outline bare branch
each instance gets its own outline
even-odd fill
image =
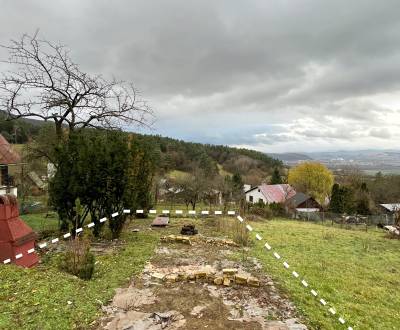
[[[9,120],[27,117],[34,117],[47,121],[54,121],[57,126],[67,125],[72,130],[87,127],[117,129],[129,125],[149,126],[152,124],[153,112],[146,102],[138,97],[138,93],[133,85],[115,79],[107,80],[100,75],[92,75],[82,72],[76,63],[71,60],[69,51],[65,46],[38,39],[37,33],[32,36],[25,34],[18,40],[12,40],[8,46],[0,45],[9,52],[9,58],[3,62],[10,66],[10,71],[3,73],[0,83],[0,110],[6,112]]]

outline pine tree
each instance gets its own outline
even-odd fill
[[[271,182],[269,183],[274,184],[282,184],[282,179],[278,168],[276,167],[275,166],[273,173],[272,172]]]

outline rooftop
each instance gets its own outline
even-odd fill
[[[16,152],[5,138],[0,134],[0,164],[3,165],[18,164],[21,160],[21,159],[20,155]]]

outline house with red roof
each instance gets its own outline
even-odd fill
[[[17,189],[15,180],[12,174],[16,172],[11,169],[21,163],[21,159],[20,155],[16,152],[5,138],[0,134],[0,195],[5,194],[12,194],[17,196]]]
[[[272,185],[262,184],[261,185],[254,187],[250,189],[245,192],[246,201],[250,203],[254,203],[263,202],[264,204],[281,203],[285,203],[289,199],[295,195],[296,195],[295,189],[288,184],[276,184]]]

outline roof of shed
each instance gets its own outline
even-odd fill
[[[400,203],[393,203],[391,204],[380,204],[380,206],[381,206],[389,211],[393,212],[396,211],[400,211]]]
[[[21,159],[20,155],[16,152],[5,138],[0,134],[0,164],[7,165],[20,163]]]
[[[301,204],[310,199],[311,197],[301,192],[299,192],[287,200],[287,203],[292,205],[292,206],[296,207]]]

